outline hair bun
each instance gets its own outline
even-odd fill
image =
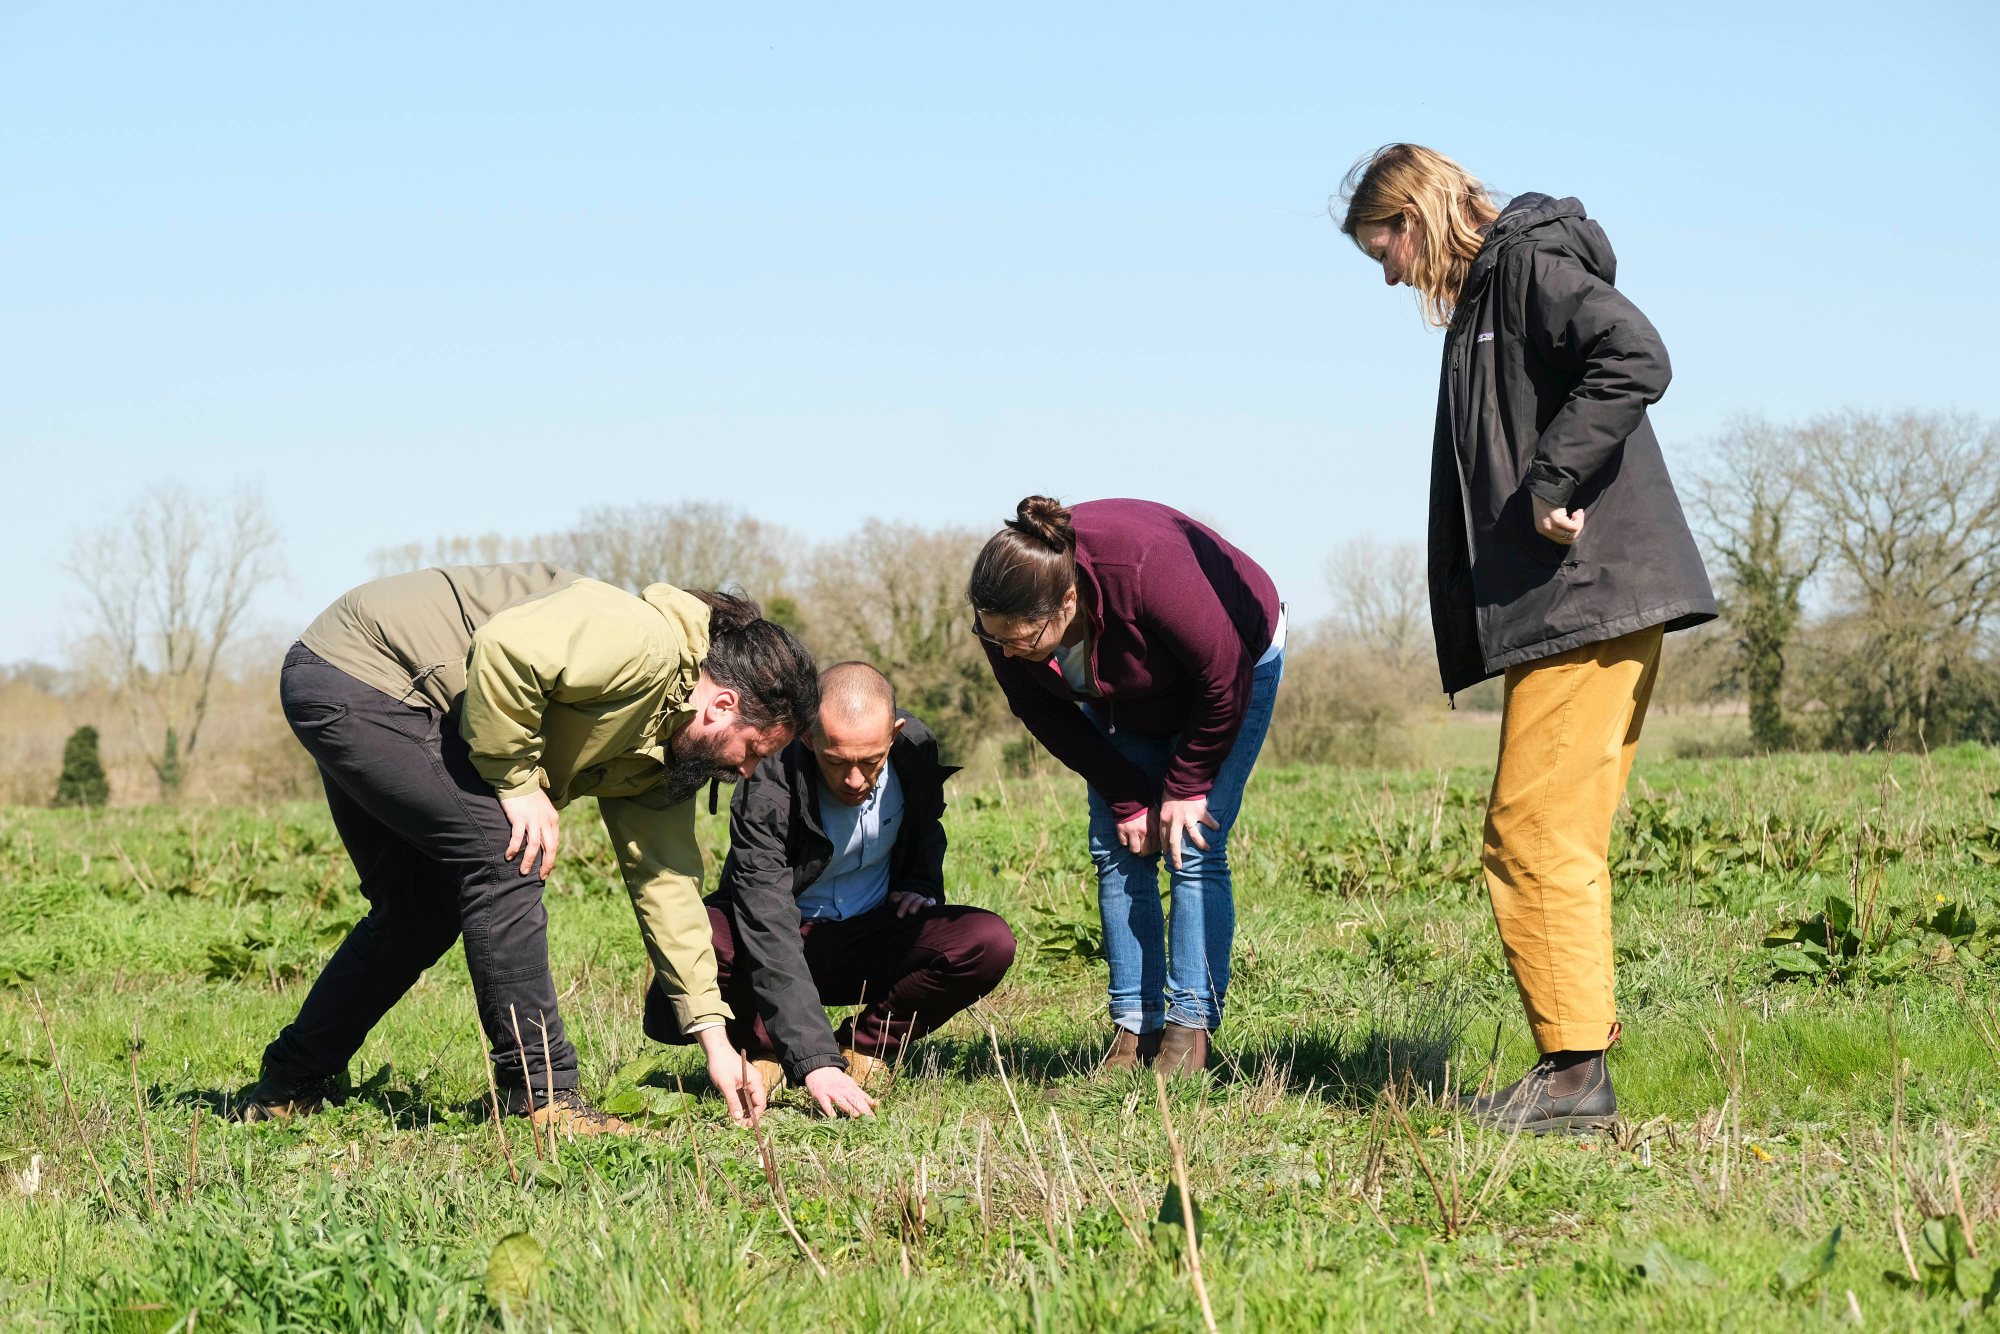
[[[1021,500],[1017,507],[1017,518],[1010,526],[1028,536],[1034,536],[1054,551],[1069,552],[1074,550],[1075,535],[1071,527],[1070,510],[1057,499],[1034,494]]]

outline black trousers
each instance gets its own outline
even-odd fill
[[[309,991],[298,1016],[265,1051],[266,1065],[295,1075],[333,1075],[343,1071],[375,1024],[462,934],[478,1011],[498,1081],[504,1086],[576,1087],[576,1055],[562,1028],[549,962],[542,880],[504,859],[510,828],[498,798],[473,767],[455,717],[395,701],[295,644],[284,661],[280,685],[281,704],[293,732],[318,764],[336,829],[351,858],[370,910],[343,941]]]

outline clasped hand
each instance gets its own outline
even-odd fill
[[[1221,825],[1208,813],[1205,795],[1191,798],[1163,800],[1157,808],[1144,811],[1117,825],[1117,834],[1121,845],[1136,856],[1152,856],[1164,849],[1174,870],[1181,870],[1183,863],[1183,838],[1202,851],[1208,851],[1209,845],[1201,832],[1203,828],[1220,831]]]

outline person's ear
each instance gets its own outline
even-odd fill
[[[737,691],[727,686],[720,686],[710,698],[707,709],[708,720],[715,723],[733,722],[738,714],[740,700]]]
[[[892,729],[892,738],[903,731],[906,722],[905,718],[899,716],[894,719]]]

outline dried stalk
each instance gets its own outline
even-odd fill
[[[483,1025],[475,1013],[475,1023],[480,1039],[480,1059],[489,1087],[489,1099],[494,1130],[506,1163],[512,1184],[519,1185],[521,1181],[520,1173],[511,1153],[511,1145],[505,1131],[496,1079],[494,1075]]]
[[[141,1040],[138,1022],[135,1018],[133,1041],[128,1053],[130,1062],[135,1103],[141,1127],[143,1152],[146,1171],[146,1185],[150,1216],[158,1217],[160,1210],[155,1181],[155,1162],[148,1118],[145,1109],[138,1069],[138,1053]]]
[[[1196,1218],[1188,1182],[1184,1155],[1170,1115],[1164,1075],[1155,1069],[1156,1093],[1170,1152],[1176,1186],[1179,1192],[1192,1281],[1209,1334],[1217,1334],[1218,1328],[1204,1280],[1200,1258]]]
[[[90,1140],[82,1125],[61,1060],[60,1053],[37,988],[34,995],[39,1018],[50,1045],[51,1062],[56,1071],[63,1091],[68,1112],[78,1139],[95,1174],[109,1212],[116,1214],[117,1207]]]

